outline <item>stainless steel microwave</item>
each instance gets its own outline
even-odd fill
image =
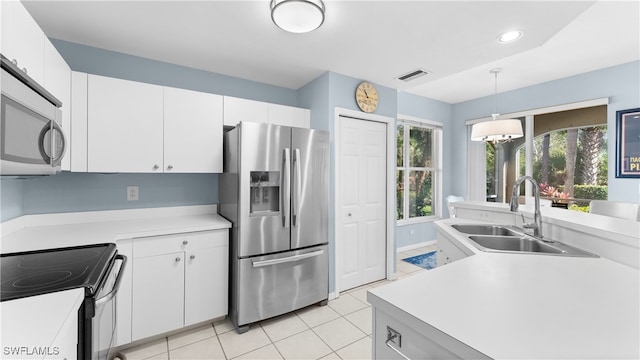
[[[50,175],[61,171],[61,161],[65,153],[66,145],[65,135],[60,124],[62,103],[0,53],[1,62],[1,100],[0,111],[1,115],[0,132],[0,175]]]

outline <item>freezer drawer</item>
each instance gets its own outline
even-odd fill
[[[236,326],[241,326],[286,313],[328,299],[328,249],[326,245],[295,251],[291,251],[274,255],[256,257],[238,260],[238,276],[234,280],[239,282],[232,287],[237,291],[235,298],[237,309],[232,309],[231,315]]]

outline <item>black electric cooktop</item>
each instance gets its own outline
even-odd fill
[[[0,301],[4,301],[81,287],[85,287],[85,296],[93,295],[107,272],[117,252],[115,244],[98,244],[82,246],[62,248],[25,252],[4,254],[0,255]]]

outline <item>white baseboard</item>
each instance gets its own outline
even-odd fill
[[[401,247],[402,248],[397,248],[397,253],[411,250],[427,246],[435,245],[437,242],[437,240],[428,240],[430,241],[420,242],[422,243],[413,244]]]

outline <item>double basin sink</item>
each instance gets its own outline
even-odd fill
[[[552,255],[584,257],[599,257],[596,255],[585,251],[556,241],[543,240],[536,237],[525,234],[523,230],[513,226],[481,224],[455,224],[451,227],[465,235],[473,246],[482,251],[489,252],[520,253],[528,253]]]

